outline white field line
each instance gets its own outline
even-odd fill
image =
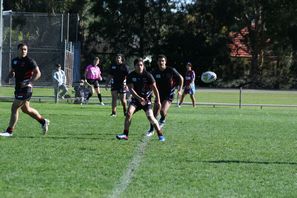
[[[132,159],[127,168],[124,172],[122,176],[117,184],[114,188],[110,197],[112,198],[116,198],[120,197],[121,193],[124,192],[129,185],[131,181],[133,178],[135,172],[138,168],[141,162],[145,152],[146,147],[148,143],[151,138],[144,136],[144,138],[143,138],[138,146],[135,151]]]

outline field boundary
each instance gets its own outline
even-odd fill
[[[218,107],[222,107],[226,106],[233,107],[240,107],[238,108],[245,107],[260,107],[261,109],[265,107],[276,107],[293,108],[297,108],[297,105],[273,104],[250,104],[230,103],[226,103],[206,102],[198,102],[197,101],[196,106],[212,106],[213,108]],[[54,97],[52,96],[33,96],[30,101],[37,102],[54,102]],[[0,101],[13,101],[14,98],[12,97],[4,96],[0,96]],[[73,103],[75,98],[71,97],[72,98],[67,98],[62,101],[62,103]],[[103,100],[103,102],[106,104],[110,104],[110,101],[109,103],[104,101],[104,100],[108,99],[107,100],[111,99],[111,96],[102,96]],[[90,100],[90,104],[98,102],[98,99],[96,98],[91,98]],[[192,105],[192,103],[190,102],[183,102],[182,106],[185,105]],[[173,106],[175,102],[173,102]]]

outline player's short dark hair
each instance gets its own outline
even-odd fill
[[[187,66],[188,65],[192,67],[192,63],[191,62],[187,62]]]
[[[139,62],[143,62],[143,59],[141,58],[136,58],[134,61],[134,66]]]
[[[61,64],[56,64],[56,67],[61,67]]]
[[[118,56],[121,57],[123,63],[125,60],[125,58],[123,54],[119,53],[117,54],[116,55],[117,58]]]
[[[17,49],[19,49],[23,47],[24,46],[28,46],[28,45],[24,43],[20,43],[17,45]]]
[[[164,58],[167,62],[167,57],[163,54],[159,54],[158,57],[158,59]]]

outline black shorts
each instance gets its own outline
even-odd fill
[[[150,100],[147,100],[147,103],[144,105],[142,105],[139,101],[134,98],[132,98],[130,104],[131,105],[135,106],[136,108],[135,112],[140,110],[144,110],[146,112],[150,109],[152,109],[152,104]]]
[[[127,93],[127,87],[122,84],[112,84],[111,87],[111,91],[118,91],[118,93],[125,94],[123,93]]]
[[[99,86],[99,81],[95,79],[87,79],[87,82],[92,85],[95,87],[93,88],[98,88]]]
[[[30,100],[32,96],[32,87],[27,87],[23,88],[20,88],[16,89],[14,93],[15,95],[15,99],[20,100]]]
[[[172,93],[168,95],[164,95],[160,94],[160,99],[161,105],[165,100],[171,102],[172,102],[174,98],[174,93]]]

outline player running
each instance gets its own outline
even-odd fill
[[[13,131],[15,128],[18,120],[19,114],[19,109],[30,116],[36,120],[40,123],[42,128],[43,134],[46,134],[48,131],[49,120],[43,118],[36,109],[30,107],[30,101],[32,94],[32,83],[40,78],[41,73],[37,64],[33,59],[27,56],[28,50],[28,46],[22,43],[18,45],[19,56],[13,59],[12,60],[12,67],[10,71],[8,76],[7,81],[11,78],[15,77],[15,98],[12,104],[11,111],[11,115],[9,125],[5,132],[0,133],[0,137],[1,136],[9,137],[13,135]]]
[[[159,124],[161,128],[164,126],[169,107],[170,107],[174,98],[174,93],[177,86],[178,88],[178,97],[182,96],[181,95],[183,84],[183,78],[174,68],[166,66],[167,59],[165,55],[160,55],[159,54],[157,63],[159,67],[152,71],[152,74],[156,81],[156,84],[159,91],[160,96],[161,108],[157,105],[154,105],[153,112],[154,112],[154,116],[157,117],[159,113],[159,109],[161,117],[159,121]],[[150,125],[150,127],[146,135],[151,137],[154,133],[154,129],[152,125]]]
[[[157,132],[160,141],[165,141],[165,138],[162,133],[161,128],[153,114],[152,108],[151,97],[153,92],[155,96],[155,101],[157,106],[161,106],[159,94],[158,90],[156,86],[155,80],[151,74],[145,70],[144,66],[143,59],[139,58],[134,60],[134,64],[135,70],[128,75],[127,80],[127,84],[131,94],[132,94],[132,98],[128,108],[127,114],[125,118],[124,126],[124,130],[122,134],[116,135],[116,138],[122,140],[128,140],[129,129],[131,122],[133,114],[137,111],[141,109],[145,111],[148,119]]]

